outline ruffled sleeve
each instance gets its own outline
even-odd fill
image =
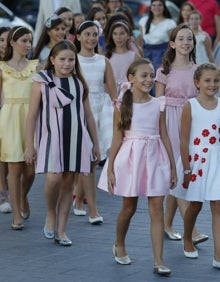
[[[61,108],[71,103],[74,98],[74,95],[70,93],[66,90],[62,88],[57,86],[47,73],[46,71],[41,71],[32,77],[33,80],[41,83],[42,91],[44,93],[49,93],[49,104],[53,107],[57,108]]]
[[[162,68],[160,67],[159,67],[156,72],[156,76],[155,80],[161,83],[166,85],[167,83],[167,75],[166,75],[161,72]]]
[[[165,96],[161,96],[156,99],[159,99],[160,107],[160,111],[163,112],[164,112],[166,104],[166,100]]]

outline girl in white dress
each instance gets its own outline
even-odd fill
[[[97,54],[99,33],[99,28],[98,24],[92,21],[85,21],[77,28],[77,39],[75,43],[79,53],[78,56],[81,69],[89,87],[89,98],[91,107],[95,120],[98,134],[98,138],[101,157],[101,160],[106,160],[111,143],[113,131],[113,108],[111,100],[114,100],[117,96],[116,84],[114,80],[114,77],[111,65],[108,59],[103,55]],[[76,190],[73,192],[77,195],[76,200],[73,205],[75,215],[85,215],[85,211],[79,206],[82,205],[83,196],[84,192],[88,203],[89,217],[89,222],[92,224],[98,224],[103,222],[103,218],[99,215],[96,204],[96,189],[95,166],[92,164],[92,173],[86,176],[80,174],[76,183]],[[109,89],[107,94],[104,88]]]
[[[204,201],[210,201],[210,205],[212,214],[212,227],[214,246],[214,250],[213,267],[220,268],[220,202],[220,176],[219,172],[220,154],[220,119],[219,115],[220,109],[220,99],[215,96],[219,89],[220,79],[220,72],[214,64],[208,63],[199,66],[195,72],[194,77],[195,85],[199,91],[199,95],[195,98],[190,99],[184,106],[181,123],[181,158],[177,164],[179,181],[176,189],[181,190],[182,197],[186,193],[186,200],[190,201],[185,213],[184,222],[184,255],[189,258],[198,258],[198,252],[193,243],[192,238],[192,231],[198,215],[201,210]]]
[[[212,47],[212,43],[211,38],[208,33],[202,30],[201,29],[201,24],[202,16],[200,12],[196,10],[194,10],[190,13],[189,18],[189,25],[193,31],[194,34],[196,38],[196,63],[199,65],[203,63],[214,62]]]

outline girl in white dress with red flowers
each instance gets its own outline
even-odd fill
[[[214,64],[208,63],[199,66],[194,74],[195,85],[199,91],[198,97],[190,99],[184,107],[182,116],[181,127],[181,158],[177,164],[178,175],[179,179],[177,188],[178,197],[185,197],[189,204],[186,210],[184,218],[184,255],[189,258],[198,258],[198,252],[193,243],[192,238],[192,231],[198,215],[202,208],[204,201],[210,201],[212,217],[212,227],[214,246],[214,250],[213,267],[220,268],[220,202],[220,175],[219,171],[220,155],[220,99],[215,96],[219,89],[220,79],[220,72]]]

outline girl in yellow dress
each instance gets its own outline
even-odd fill
[[[30,51],[32,43],[32,32],[24,26],[16,26],[11,29],[8,36],[7,45],[4,61],[0,61],[0,97],[2,106],[0,114],[0,161],[8,163],[8,185],[13,214],[12,229],[19,230],[23,228],[22,217],[25,219],[29,217],[30,213],[27,197],[28,192],[34,180],[34,165],[27,166],[24,161],[25,137],[26,118],[27,116],[30,92],[32,84],[32,77],[36,70],[38,60],[28,60],[27,56]]]

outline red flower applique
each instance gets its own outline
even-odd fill
[[[216,130],[217,128],[216,124],[213,124],[212,127],[212,129]]]
[[[186,189],[188,188],[184,182],[183,181],[182,186],[185,190]]]
[[[190,179],[190,181],[195,182],[197,177],[196,174],[191,174]]]
[[[204,159],[203,157],[201,161],[203,162],[201,163],[203,163],[207,162],[206,161],[205,157]]]
[[[195,154],[194,157],[194,161],[197,161],[199,159],[199,155],[197,154]]]
[[[194,139],[194,145],[199,145],[201,140],[197,137],[197,138]]]
[[[208,129],[204,129],[202,132],[203,137],[205,137],[209,136],[210,133]]]
[[[202,169],[200,169],[198,170],[198,174],[201,178],[203,174],[203,173]]]
[[[208,151],[208,148],[204,148],[203,151],[205,153],[209,152]]]
[[[188,158],[189,160],[190,163],[192,160],[192,156],[190,154]]]
[[[212,138],[211,136],[209,140],[210,144],[212,144],[216,143],[216,137],[212,136]]]

